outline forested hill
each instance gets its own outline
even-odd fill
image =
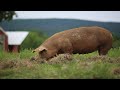
[[[119,35],[120,35],[120,23],[110,22],[105,22],[89,21],[85,20],[71,19],[19,19],[11,21],[7,22],[9,21],[5,21],[1,23],[0,22],[0,26],[2,26],[4,30],[9,31],[28,30],[26,31],[31,30],[33,30],[40,31],[50,36],[55,33],[61,31],[69,29],[74,28],[85,26],[100,26],[105,28]]]

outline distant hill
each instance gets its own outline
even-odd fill
[[[100,26],[105,28],[111,31],[112,32],[116,33],[119,37],[120,35],[120,23],[110,22],[105,22],[89,21],[85,20],[69,19],[18,19],[16,20],[11,21],[7,22],[9,21],[5,21],[1,23],[0,22],[0,27],[1,25],[4,29],[4,30],[8,31],[12,31],[27,30],[27,31],[29,30],[33,30],[40,31],[50,36],[57,32],[63,31],[68,29],[80,27],[85,26]]]

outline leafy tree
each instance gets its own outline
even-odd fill
[[[47,38],[47,36],[42,33],[38,32],[35,32],[31,31],[28,35],[24,41],[21,46],[21,49],[35,49],[36,48],[44,42]]]
[[[113,33],[113,48],[117,48],[120,47],[120,38],[117,34],[116,36],[116,33]]]
[[[0,11],[0,22],[5,21],[3,20],[8,20],[8,21],[13,19],[13,16],[16,15],[15,11]]]

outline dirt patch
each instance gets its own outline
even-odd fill
[[[94,56],[96,57],[91,57],[87,59],[90,61],[94,61],[103,60],[101,61],[108,60],[112,59],[106,56]]]
[[[62,54],[58,55],[57,57],[55,57],[48,61],[42,60],[33,61],[27,60],[14,60],[4,61],[0,62],[0,69],[14,68],[23,67],[27,67],[30,68],[28,67],[33,67],[34,64],[39,64],[46,63],[51,64],[55,64],[60,63],[58,64],[62,63],[66,63],[72,60],[72,56],[68,54]]]
[[[53,64],[59,64],[68,63],[73,60],[74,60],[74,57],[72,55],[68,54],[59,54],[58,56],[53,58],[48,61],[42,60],[38,61],[40,60],[36,61],[24,60],[13,60],[9,61],[11,60],[5,61],[0,62],[0,69],[12,68],[23,67],[29,67],[27,68],[32,67],[33,67],[34,64],[40,64],[44,63]],[[106,63],[113,63],[117,64],[120,63],[120,57],[118,58],[112,58],[105,56],[94,56],[96,57],[91,57],[84,61],[87,61],[88,63],[85,63],[84,66],[88,66],[89,61],[90,62],[98,62],[96,61],[100,62],[99,61],[104,63],[108,62]],[[119,70],[115,70],[114,73],[119,73]],[[80,62],[80,60],[77,61]]]
[[[120,57],[118,58],[113,58],[106,56],[97,56],[93,57],[88,58],[88,61],[92,62],[90,61],[100,61],[104,63],[107,63],[105,62],[110,63],[120,63]]]
[[[117,68],[113,69],[113,74],[116,75],[120,75],[120,68]]]
[[[77,59],[72,56],[73,55],[67,54],[60,54],[55,57],[49,60],[48,61],[44,60],[41,59],[36,61],[38,63],[42,64],[43,63],[54,64],[58,64],[67,63],[73,60],[76,60],[76,62],[80,62],[80,59]],[[120,63],[120,57],[118,58],[113,58],[106,56],[96,56],[87,58],[86,59],[85,61],[90,62],[97,62],[110,63]]]
[[[59,54],[58,56],[53,58],[48,61],[47,62],[47,63],[52,64],[57,64],[60,63],[58,64],[63,63],[67,63],[73,59],[72,55],[68,54]]]
[[[0,62],[0,69],[12,68],[25,67],[32,67],[33,66],[33,62],[31,62],[27,60],[23,61],[12,61]]]
[[[120,63],[120,57],[118,58],[110,58],[102,61],[105,62],[117,64]]]
[[[14,61],[9,61],[5,62],[0,62],[0,69],[11,68],[14,66]]]
[[[60,63],[58,64],[62,63],[66,63],[72,60],[73,59],[72,55],[68,54],[60,54],[54,57],[49,60],[46,61],[45,59],[40,59],[34,60],[34,58],[31,58],[30,61],[34,61],[41,64],[44,63],[52,64],[56,64]]]

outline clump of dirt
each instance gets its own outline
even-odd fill
[[[73,59],[72,55],[68,54],[58,54],[60,55],[56,55],[58,56],[51,59],[48,61],[47,62],[47,63],[52,64],[58,64],[59,62],[59,64],[63,63],[67,63]]]
[[[29,61],[34,62],[41,63],[45,63],[47,61],[45,59],[41,59],[40,56],[39,58],[37,54],[35,57],[31,57]]]
[[[9,61],[5,62],[0,62],[0,69],[11,68],[14,66],[14,61]]]
[[[66,63],[72,60],[72,58],[73,60],[72,55],[68,54],[61,54],[57,55],[54,57],[48,60],[43,59],[39,58],[35,59],[36,57],[35,58],[31,58],[30,61],[34,61],[41,64],[43,63],[54,64],[62,63]]]
[[[120,68],[116,68],[114,69],[113,70],[113,74],[115,75],[119,75],[120,73]]]
[[[0,69],[12,68],[25,67],[32,67],[33,65],[33,63],[27,60],[23,61],[16,61],[14,60],[12,61],[0,62]]]
[[[120,63],[120,57],[118,58],[109,58],[102,61],[104,62],[112,63],[116,64]]]
[[[24,61],[23,61],[19,63],[16,63],[16,67],[25,66],[23,67],[28,67],[28,68],[33,66],[34,63],[33,63],[28,60]]]
[[[91,57],[87,59],[90,61],[96,61],[101,60],[104,61],[102,60],[112,59],[106,56],[94,56],[96,57]]]
[[[35,62],[42,64],[42,63],[55,64],[67,63],[72,60],[74,59],[74,61],[75,59],[77,63],[78,62],[81,60],[77,59],[77,61],[72,55],[68,54],[60,54],[55,57],[47,61],[43,59],[35,60]],[[120,63],[120,57],[118,58],[113,58],[106,56],[93,56],[95,57],[90,57],[85,60],[88,62],[99,62],[99,61],[104,63],[108,62],[106,63]]]
[[[115,58],[108,61],[108,62],[113,63],[120,63],[120,56],[119,58]]]
[[[91,62],[92,61],[102,61],[103,63],[107,63],[105,62],[110,63],[120,63],[120,57],[118,58],[113,58],[106,56],[94,56],[96,57],[91,57],[87,59]]]
[[[23,67],[28,67],[28,68],[33,66],[35,64],[41,63],[39,64],[45,63],[52,64],[63,63],[67,63],[67,62],[72,60],[72,56],[68,54],[59,54],[58,56],[53,58],[48,61],[42,60],[33,61],[27,60],[21,60],[23,61],[19,60],[14,60],[4,61],[0,62],[0,69],[14,68]]]

